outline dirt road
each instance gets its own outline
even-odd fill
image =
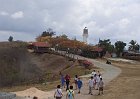
[[[112,66],[114,65],[109,65],[102,62],[97,61],[93,59],[84,58],[84,59],[88,60],[94,64],[96,66],[100,68],[104,69],[103,75],[102,76],[104,81],[106,85],[112,80],[118,76],[121,72],[121,71],[122,70],[117,67]],[[88,75],[81,76],[83,77],[83,79],[84,85],[82,89],[81,94],[78,94],[78,91],[75,91],[75,99],[90,99],[90,98],[98,95],[98,91],[97,90],[93,90],[93,96],[89,95],[88,92],[89,92],[88,89],[88,79],[86,78],[88,78],[92,75],[90,74]],[[65,95],[62,99],[66,99]],[[84,57],[77,57],[82,59],[83,58]]]
[[[94,65],[100,68],[103,68],[104,70],[104,72],[102,76],[105,83],[106,84],[112,80],[116,77],[121,73],[121,70],[118,68],[111,65],[107,65],[107,64],[96,61],[95,60],[86,58],[88,60],[92,62],[93,64],[94,62]],[[81,94],[76,94],[78,93],[75,89],[75,98],[78,99],[90,99],[92,96],[90,95],[88,95],[88,86],[87,82],[88,84],[88,79],[86,79],[92,75],[89,75],[91,74],[82,76],[84,85],[82,89]],[[54,99],[53,97],[54,91],[53,89],[53,91],[38,93],[37,92],[33,94],[32,92],[32,95],[29,94],[30,93],[26,93],[29,95],[26,95],[26,96],[30,95],[31,96],[36,95],[37,97],[38,95],[39,99]],[[28,98],[30,97],[25,97],[27,98],[16,98],[19,99],[32,99],[32,97]],[[92,91],[95,93],[92,95],[95,96],[97,95],[97,91],[96,90]],[[65,99],[65,95],[66,93],[64,90],[64,97],[61,99]],[[21,95],[19,93],[21,92],[16,92],[17,95]],[[84,57],[77,57],[82,59]],[[24,91],[22,92],[24,93]],[[31,91],[27,91],[29,92]],[[41,93],[45,93],[43,94]],[[26,94],[24,94],[22,94],[24,95]],[[43,95],[40,95],[41,94]]]
[[[120,68],[122,71],[122,73],[115,79],[109,83],[110,84],[105,87],[105,94],[102,96],[95,96],[88,99],[140,99],[140,63],[138,62],[131,64],[133,63],[127,63],[113,62],[113,66],[114,64],[115,66]]]

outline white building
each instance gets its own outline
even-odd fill
[[[83,30],[83,42],[87,43],[88,34],[88,30],[86,26]]]

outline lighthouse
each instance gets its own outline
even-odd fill
[[[83,30],[83,42],[86,43],[87,43],[88,34],[88,30],[86,26]]]

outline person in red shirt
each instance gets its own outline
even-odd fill
[[[66,91],[69,90],[70,77],[68,74],[65,76],[66,86]]]

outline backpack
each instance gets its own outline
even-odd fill
[[[62,97],[62,93],[57,89],[58,94]]]
[[[73,99],[73,91],[70,91],[69,89],[68,96],[69,99]]]

